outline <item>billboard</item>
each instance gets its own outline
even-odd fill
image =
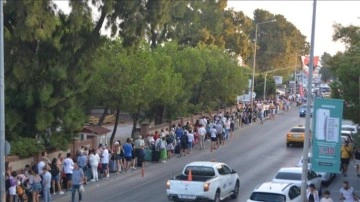
[[[343,100],[335,99],[330,99],[316,98],[314,102],[313,118],[312,131],[313,131],[312,140],[312,170],[318,172],[340,173],[340,162],[341,134],[341,125],[343,110]]]

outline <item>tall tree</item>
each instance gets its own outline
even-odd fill
[[[331,71],[328,63],[329,63],[331,59],[331,55],[330,54],[325,52],[322,56],[321,59],[322,66],[320,70],[319,69],[319,74],[321,74],[321,80],[326,83],[328,83],[332,78],[333,80],[333,75]]]
[[[6,137],[12,141],[19,136],[32,137],[42,137],[46,146],[53,146],[57,143],[51,139],[58,137],[57,133],[62,133],[65,138],[81,127],[84,120],[83,105],[81,97],[86,89],[91,72],[88,68],[93,49],[101,42],[99,32],[104,19],[100,18],[94,23],[88,6],[78,1],[70,1],[72,9],[69,15],[57,12],[55,4],[49,0],[40,0],[36,1],[6,1],[4,6],[5,26],[5,56],[7,60],[5,65],[6,89],[6,129],[10,135]]]
[[[348,26],[343,26],[339,24],[334,24],[334,31],[333,40],[335,41],[339,40],[345,43],[348,47],[344,53],[338,53],[331,59],[329,63],[332,71],[337,77],[336,83],[332,86],[338,88],[331,90],[340,92],[339,97],[345,100],[345,117],[353,120],[354,122],[359,123],[360,121],[360,70],[360,27],[352,25]]]
[[[256,24],[258,24],[257,49],[256,60],[256,67],[260,72],[273,69],[280,68],[285,68],[297,64],[297,54],[306,54],[308,50],[308,42],[306,42],[306,38],[292,23],[288,22],[284,16],[280,15],[276,15],[264,10],[258,9],[254,11],[254,27],[253,31],[251,35],[255,38],[255,32]],[[248,60],[248,64],[252,64],[252,60]],[[275,22],[265,23],[273,20]]]

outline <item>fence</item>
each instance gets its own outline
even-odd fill
[[[212,117],[222,112],[227,113],[225,112],[234,113],[238,106],[228,107],[219,109],[211,112],[206,112],[194,115],[190,115],[189,117],[182,117],[177,119],[170,122],[157,125],[146,124],[142,124],[140,130],[140,134],[145,138],[148,134],[152,134],[163,129],[169,128],[170,129],[172,125],[176,125],[179,124],[183,125],[188,122],[191,124],[195,124],[196,120],[204,116]],[[74,158],[76,153],[80,148],[81,146],[85,146],[89,148],[96,148],[97,144],[97,138],[91,138],[86,140],[82,140],[75,138],[69,146],[67,151],[51,151],[53,152],[48,151],[48,158],[51,160],[57,157],[59,153],[63,153],[63,156],[66,156],[66,153],[71,153]],[[33,165],[40,160],[40,153],[32,157],[20,159],[18,156],[6,156],[6,169],[10,169],[12,171],[22,171],[25,165]]]

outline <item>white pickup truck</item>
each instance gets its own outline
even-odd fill
[[[226,198],[230,196],[232,199],[236,199],[239,192],[240,182],[238,174],[233,170],[229,168],[226,164],[217,162],[198,161],[187,164],[184,168],[182,173],[174,178],[167,181],[167,195],[169,200],[178,201],[208,201],[206,200],[217,202]]]

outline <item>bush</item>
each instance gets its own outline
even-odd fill
[[[24,138],[20,137],[15,140],[17,141],[13,141],[9,144],[11,144],[11,149],[10,154],[13,155],[17,155],[21,157],[29,157],[41,152],[44,150],[44,146],[43,145],[39,140],[32,138]]]
[[[57,149],[65,151],[68,149],[71,138],[71,136],[62,134],[63,135],[57,134],[55,134],[51,136],[50,135],[49,142],[51,149]]]

